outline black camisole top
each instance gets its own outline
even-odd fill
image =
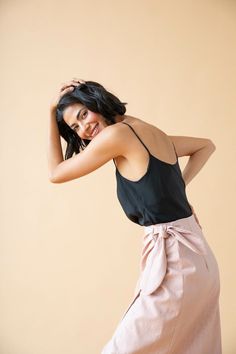
[[[175,164],[170,164],[159,159],[151,154],[149,150],[136,133],[133,128],[127,123],[121,122],[128,125],[149,153],[149,161],[146,173],[137,181],[132,181],[122,176],[116,166],[117,196],[119,201],[127,217],[133,222],[140,225],[145,226],[172,221],[182,218],[188,217],[192,215],[192,211],[187,198],[185,190],[186,186],[182,177],[182,173],[179,164],[177,155],[174,144],[173,144],[177,160]],[[114,159],[113,160],[116,167]]]

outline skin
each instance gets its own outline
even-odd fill
[[[66,123],[77,133],[80,138],[84,139],[91,140],[104,129],[108,126],[104,118],[101,114],[92,112],[85,106],[79,103],[76,103],[66,108],[63,113],[63,117]],[[118,115],[114,118],[117,123],[123,121],[128,117],[126,115],[120,116],[122,115]],[[92,135],[92,132],[97,124],[97,131],[95,135]],[[79,117],[77,118],[78,113],[79,113]]]
[[[59,98],[65,93],[74,89],[72,88],[78,84],[74,81],[62,86],[60,94],[52,101],[50,109],[49,139],[48,154],[50,177],[51,183],[62,183],[85,176],[103,165],[112,159],[114,159],[119,170],[122,175],[131,180],[138,180],[146,171],[149,157],[143,146],[131,130],[126,125],[120,123],[125,122],[131,125],[142,139],[148,146],[150,151],[163,161],[172,164],[175,162],[176,158],[173,148],[174,143],[178,157],[185,156],[190,156],[188,161],[182,173],[183,179],[186,186],[202,168],[215,150],[215,145],[210,139],[184,136],[169,136],[157,127],[139,119],[128,115],[117,115],[115,118],[115,124],[108,125],[105,119],[101,114],[90,111],[86,107],[79,103],[74,104],[66,108],[63,115],[65,122],[69,125],[75,124],[74,128],[77,134],[83,139],[91,140],[90,144],[83,151],[67,160],[63,159],[60,137],[55,119],[55,108]],[[92,135],[93,130],[97,124],[99,126],[96,135]],[[194,215],[199,225],[197,217],[192,206],[191,207]],[[82,109],[78,119],[77,115],[80,109]]]

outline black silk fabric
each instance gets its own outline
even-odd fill
[[[117,193],[118,199],[127,217],[134,223],[144,226],[149,226],[159,223],[163,223],[179,219],[188,217],[193,214],[187,198],[185,189],[186,187],[183,179],[181,170],[179,164],[177,154],[175,150],[177,160],[175,164],[170,164],[160,160],[151,154],[149,150],[129,124],[122,122],[129,126],[149,153],[149,161],[146,173],[137,181],[131,181],[121,175],[116,167]]]

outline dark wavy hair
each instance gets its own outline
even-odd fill
[[[89,144],[91,140],[81,139],[78,135],[63,119],[63,112],[65,108],[76,103],[80,103],[87,107],[89,110],[102,115],[108,125],[115,124],[114,116],[118,114],[123,116],[126,111],[126,102],[121,102],[118,98],[108,91],[99,83],[92,81],[84,81],[86,82],[74,87],[74,90],[62,96],[57,105],[56,114],[56,119],[60,135],[62,136],[67,143],[65,154],[65,159],[72,157],[74,153],[77,154]]]

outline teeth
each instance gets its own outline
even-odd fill
[[[92,134],[93,137],[97,132],[97,124]]]

